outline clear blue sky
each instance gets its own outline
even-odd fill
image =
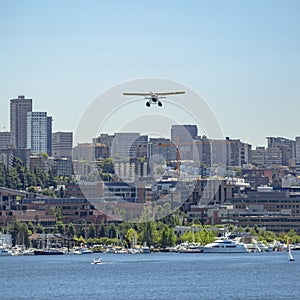
[[[34,100],[34,109],[46,111],[54,118],[54,130],[74,130],[83,111],[99,94],[117,84],[134,78],[159,77],[175,80],[189,87],[204,97],[220,121],[224,135],[257,145],[265,145],[265,136],[281,136],[292,138],[300,135],[299,117],[300,105],[300,1],[254,0],[192,1],[39,1],[0,1],[0,126],[9,128],[9,100],[21,93]]]

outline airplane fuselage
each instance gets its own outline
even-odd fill
[[[145,93],[136,93],[138,92],[132,93],[127,93],[129,92],[123,93],[123,95],[128,96],[144,96],[144,99],[147,99],[146,106],[150,108],[151,104],[156,104],[160,107],[162,106],[162,102],[158,99],[165,99],[167,95],[171,95],[182,94],[186,93],[183,91],[177,91],[173,92],[169,92],[151,93],[153,92]]]

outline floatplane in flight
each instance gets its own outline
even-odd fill
[[[166,96],[172,95],[185,94],[185,91],[175,91],[171,92],[151,92],[145,93],[133,92],[124,92],[123,95],[128,96],[141,96],[145,97],[143,98],[149,101],[146,102],[146,106],[149,107],[154,104],[155,106],[156,104],[160,107],[162,107],[162,102],[159,100],[168,98]]]

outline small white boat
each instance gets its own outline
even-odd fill
[[[129,254],[139,254],[140,252],[140,250],[135,248],[129,248],[128,251]]]
[[[128,252],[129,251],[121,247],[116,247],[115,251],[113,252],[116,254],[127,254]]]
[[[102,261],[100,257],[97,257],[96,259],[95,257],[92,263],[93,264],[102,264]]]
[[[150,247],[145,244],[141,247],[141,252],[142,254],[146,254],[150,253]]]
[[[142,246],[141,250],[143,251],[140,253],[150,253],[150,249],[149,246],[145,245],[143,246]]]

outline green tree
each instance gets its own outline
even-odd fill
[[[215,239],[216,237],[213,231],[209,230],[208,231],[206,227],[204,227],[199,233],[199,238],[200,238],[199,242],[203,245],[205,245],[209,243],[212,243]]]
[[[106,229],[104,223],[101,223],[99,233],[99,237],[106,237]]]
[[[157,223],[153,221],[148,221],[150,222],[144,222],[139,224],[139,240],[142,244],[145,243],[149,246],[153,245],[157,245],[159,243],[160,237],[159,233],[157,229]]]
[[[176,242],[177,239],[175,234],[173,228],[169,228],[168,233],[168,246],[174,246]]]
[[[30,222],[26,225],[28,226],[28,230],[32,232],[33,234],[34,230],[34,226],[32,222]]]
[[[77,236],[82,237],[86,238],[84,237],[86,237],[86,225],[82,223],[83,224],[80,224],[77,230]]]
[[[34,186],[30,186],[27,188],[27,192],[34,193],[36,193],[36,188]]]
[[[51,189],[46,188],[44,189],[43,190],[43,195],[53,197],[51,198],[56,198],[56,196],[55,191]]]
[[[63,222],[61,221],[56,221],[55,227],[54,230],[55,233],[59,233],[63,235],[65,234],[65,226]]]
[[[58,207],[51,207],[51,212],[52,214],[55,218],[56,222],[59,221],[63,220],[62,219],[62,210],[60,206],[56,206]]]
[[[114,223],[111,223],[108,229],[108,237],[111,238],[117,238],[117,229]]]
[[[104,160],[104,165],[103,163],[102,171],[105,173],[114,174],[114,169],[113,162],[112,158],[108,158]]]
[[[138,235],[136,230],[132,228],[129,228],[127,232],[126,237],[129,242],[131,247],[133,247],[137,242]]]
[[[14,189],[18,189],[18,190],[22,188],[23,187],[18,171],[13,167],[14,168],[9,168],[8,175],[10,183],[10,188]]]
[[[164,226],[161,233],[161,237],[160,244],[162,248],[166,248],[167,247],[175,245],[176,237],[172,228],[170,228],[166,225],[164,225]]]
[[[38,223],[35,229],[36,233],[44,233],[44,227],[39,223]]]
[[[18,244],[18,240],[19,240],[18,236],[21,229],[21,222],[17,221],[13,223],[9,228],[9,232],[12,236],[13,245],[14,245]]]
[[[192,231],[185,231],[181,237],[178,239],[183,242],[188,242],[190,243],[194,241],[196,239],[193,236],[193,235]]]
[[[96,237],[96,228],[94,223],[91,223],[89,227],[88,233],[88,237],[93,239],[94,238]]]
[[[32,187],[36,186],[36,179],[35,175],[32,171],[28,170],[27,169],[25,175],[26,187]]]
[[[67,230],[67,236],[71,238],[73,238],[75,236],[76,232],[76,230],[74,225],[71,221],[68,225]]]
[[[11,232],[13,243],[13,245],[25,245],[27,248],[29,245],[29,239],[28,228],[26,224],[18,221],[17,221],[13,223],[9,229],[10,234]]]

